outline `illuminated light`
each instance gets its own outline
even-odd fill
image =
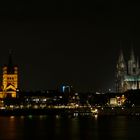
[[[15,90],[18,92],[19,92],[19,89]]]
[[[79,107],[79,105],[77,104],[74,106]]]
[[[7,108],[5,107],[0,107],[0,109],[4,110],[5,109]]]
[[[34,100],[32,101],[39,102],[39,99],[37,98],[31,100]]]
[[[24,106],[22,105],[20,105],[21,110]]]
[[[123,110],[124,110],[123,106],[122,109]]]
[[[61,87],[63,88],[63,93],[65,90],[65,86]]]
[[[100,94],[102,93],[96,92],[96,94]]]
[[[111,109],[114,110],[114,108]]]
[[[59,96],[60,99],[62,99],[62,96]]]
[[[120,99],[119,95],[118,97],[117,95],[117,99]]]
[[[91,111],[93,114],[97,114],[98,113],[98,109],[92,109],[91,107]]]
[[[117,99],[115,98],[110,98],[110,105],[115,106],[118,104],[117,101]]]
[[[95,112],[98,112],[97,108],[96,110],[95,108]]]
[[[14,116],[10,116],[10,119],[14,119],[16,117]]]
[[[42,99],[42,101],[46,102],[48,100],[46,99]]]
[[[78,117],[78,113],[74,113],[74,117]]]
[[[93,116],[95,117],[94,118],[97,120],[98,116],[97,114]]]
[[[31,115],[28,116],[31,120],[33,116]]]
[[[109,92],[111,92],[111,89],[108,89]]]
[[[70,94],[71,87],[69,86],[62,86],[62,92],[64,93],[69,92]]]
[[[58,115],[56,115],[56,119],[59,119],[61,117]]]
[[[37,109],[39,108],[38,105],[33,105],[35,106],[32,108]]]
[[[12,105],[10,105],[10,109],[13,109],[15,107]]]

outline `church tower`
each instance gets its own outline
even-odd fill
[[[13,64],[12,58],[12,54],[10,51],[9,56],[8,65],[5,65],[3,68],[2,84],[3,90],[2,88],[3,92],[3,98],[9,97],[16,98],[17,94],[16,96],[16,92],[18,87],[18,68],[17,66]]]
[[[125,62],[124,57],[122,50],[120,52],[119,58],[117,64],[116,80],[116,91],[118,92],[122,92],[124,85],[123,80],[124,82],[124,75],[128,74],[127,73],[127,67]]]
[[[128,74],[131,75],[136,75],[137,73],[137,63],[135,58],[133,48],[131,51],[130,60],[128,62]]]

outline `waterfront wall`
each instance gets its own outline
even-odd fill
[[[68,109],[60,108],[62,109],[48,108],[46,109],[16,109],[10,110],[8,109],[0,110],[0,115],[11,115],[9,116],[14,115],[14,116],[18,115],[16,116],[25,115],[53,115],[70,116],[68,115],[73,116],[75,113],[76,115],[77,116],[88,116],[95,115],[95,114],[91,112],[90,108],[84,108]],[[129,108],[119,107],[106,107],[102,108],[96,108],[98,109],[98,113],[96,115],[102,116],[103,115],[140,115],[140,107],[133,107]]]

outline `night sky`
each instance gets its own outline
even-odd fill
[[[64,1],[52,0],[48,2],[40,1],[20,1],[10,0],[8,1],[0,2],[0,65],[2,70],[3,64],[7,63],[8,57],[8,50],[12,48],[13,52],[14,63],[19,64],[20,82],[20,88],[26,90],[35,90],[56,89],[59,85],[64,84],[72,85],[76,91],[105,91],[110,88],[114,88],[115,69],[117,58],[119,54],[120,48],[122,48],[128,60],[131,48],[132,44],[133,45],[136,55],[140,56],[140,4],[132,2],[131,3],[119,1],[104,1],[102,0],[94,2],[88,1],[77,1],[73,0],[69,1],[65,0]]]

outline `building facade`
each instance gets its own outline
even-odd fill
[[[128,90],[135,90],[140,88],[140,70],[138,57],[137,60],[134,54],[134,51],[132,50],[130,55],[130,59],[127,61],[125,61],[124,56],[122,50],[119,56],[118,62],[117,62],[116,79],[116,92],[118,92],[122,93]]]
[[[17,66],[13,64],[12,59],[12,55],[13,54],[9,53],[9,57],[8,64],[3,66],[2,81],[2,85],[0,94],[0,98],[4,98],[9,97],[16,98],[17,94],[18,84],[18,68]]]

